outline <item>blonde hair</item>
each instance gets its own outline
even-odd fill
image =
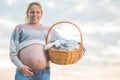
[[[28,22],[29,21],[28,16],[29,8],[30,10],[31,6],[35,5],[39,6],[41,10],[41,14],[43,14],[42,7],[40,3],[38,2],[31,2],[28,6],[26,12],[25,22]]]

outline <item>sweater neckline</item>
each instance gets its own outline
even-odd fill
[[[33,24],[26,23],[27,26],[34,29],[41,29],[42,25],[41,24],[37,25],[31,25]]]

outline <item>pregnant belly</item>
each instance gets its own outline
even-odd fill
[[[20,51],[20,56],[19,56],[21,61],[24,63],[22,64],[24,64],[30,67],[30,68],[34,70],[38,70],[46,68],[49,64],[49,62],[46,54],[43,50],[43,45],[35,44],[30,46],[29,46],[25,48]]]

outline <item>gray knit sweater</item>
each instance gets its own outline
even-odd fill
[[[36,43],[40,44],[45,45],[46,36],[48,31],[49,27],[46,27],[41,25],[36,27],[37,26],[33,26],[28,24],[19,24],[21,25],[17,25],[14,30],[11,36],[10,41],[10,58],[11,60],[16,66],[17,67],[19,68],[20,66],[24,65],[20,60],[18,56],[20,50],[32,44]],[[57,31],[54,30],[50,32],[49,41],[53,41],[61,38],[59,34],[55,32]]]

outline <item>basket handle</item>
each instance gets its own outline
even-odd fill
[[[82,47],[83,43],[82,39],[82,35],[81,31],[78,26],[71,22],[67,21],[62,21],[58,22],[52,25],[48,31],[46,39],[46,44],[48,44],[48,37],[50,32],[52,28],[59,24],[63,23],[67,23],[71,24],[77,28],[79,30],[80,34],[80,41],[81,39],[80,47]]]

